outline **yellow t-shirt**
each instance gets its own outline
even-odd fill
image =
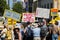
[[[7,30],[7,35],[8,39],[12,39],[12,35],[11,30]]]

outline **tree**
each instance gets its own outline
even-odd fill
[[[3,15],[5,9],[9,9],[9,7],[6,2],[6,0],[0,0],[0,16],[4,16]]]
[[[18,2],[14,4],[13,7],[13,11],[15,11],[19,13],[22,13],[23,9],[23,7],[21,3],[22,2]]]

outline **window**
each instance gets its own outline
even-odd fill
[[[53,3],[51,3],[51,8],[53,8]]]
[[[48,2],[47,7],[49,10],[49,4]]]
[[[44,4],[44,8],[46,8],[46,4]]]

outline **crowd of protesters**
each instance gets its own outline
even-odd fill
[[[11,25],[9,28],[8,25],[4,25],[4,27],[3,27],[1,31],[0,29],[0,39],[3,40],[60,40],[60,26],[59,28],[57,20],[54,24],[52,23],[48,25],[47,24],[46,20],[44,18],[42,22],[34,23],[26,22],[28,23],[22,23],[21,22],[20,27],[15,27],[14,25],[12,29]]]

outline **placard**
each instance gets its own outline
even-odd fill
[[[19,13],[9,10],[5,10],[4,15],[4,17],[10,18],[17,21],[21,21],[20,20],[21,15]]]
[[[23,13],[22,22],[35,22],[35,17],[34,13]]]
[[[53,9],[55,8],[51,9],[51,16],[58,16],[58,9]]]
[[[50,9],[41,8],[37,8],[36,11],[36,17],[45,18],[49,18],[50,13]]]

